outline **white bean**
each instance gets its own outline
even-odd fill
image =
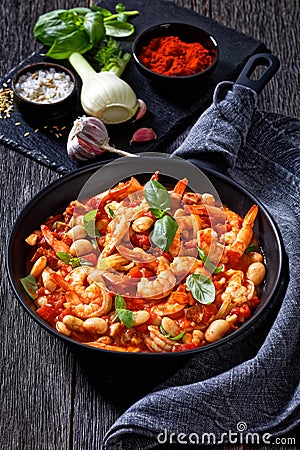
[[[222,319],[218,319],[211,322],[205,333],[205,337],[206,341],[211,342],[209,343],[215,342],[221,339],[224,335],[224,334],[228,332],[230,328],[230,325],[226,320]]]
[[[105,333],[106,332],[108,328],[108,324],[107,323],[104,319],[97,317],[92,317],[94,318],[89,318],[84,321],[83,326],[84,329],[89,332],[96,333],[100,335]]]
[[[76,225],[67,232],[67,236],[73,240],[74,241],[78,240],[79,239],[85,238],[87,235],[86,231],[83,225],[78,225],[80,224]]]
[[[150,317],[150,313],[149,312],[145,310],[140,310],[142,311],[135,311],[133,312],[134,320],[133,326],[138,326],[143,324],[148,321]]]
[[[132,226],[133,231],[137,232],[141,232],[146,231],[150,229],[154,222],[154,221],[151,217],[145,216],[143,216],[138,218],[133,221]]]
[[[70,253],[74,256],[82,256],[92,252],[93,251],[93,247],[89,240],[83,239],[79,239],[75,241],[74,241],[71,246],[70,249]]]
[[[259,286],[262,282],[265,276],[266,272],[265,265],[260,262],[255,262],[251,264],[250,264],[248,268],[246,273],[246,277],[253,282],[255,286]]]
[[[175,337],[179,335],[181,332],[181,330],[174,320],[168,317],[163,317],[161,324],[166,333],[171,335],[171,337]]]
[[[45,268],[47,264],[47,257],[45,256],[41,256],[41,257],[37,259],[37,260],[32,267],[30,273],[34,278],[38,278],[39,276]]]

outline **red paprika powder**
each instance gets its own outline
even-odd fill
[[[215,51],[204,47],[198,42],[185,42],[176,36],[163,36],[151,40],[148,45],[144,46],[139,56],[142,63],[149,69],[157,73],[167,76],[189,76],[204,71],[207,67],[211,65],[215,57]]]

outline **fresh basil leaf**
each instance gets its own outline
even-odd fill
[[[155,180],[150,180],[145,184],[144,189],[144,196],[150,207],[156,209],[164,211],[168,211],[171,209],[172,203],[169,193],[165,187],[162,184]]]
[[[152,208],[148,209],[151,211],[154,216],[154,217],[159,219],[163,217],[166,213],[166,212],[160,209]]]
[[[257,250],[257,248],[255,244],[250,244],[247,248],[244,253],[247,254],[251,252],[253,252]]]
[[[115,306],[116,314],[119,319],[127,328],[131,328],[133,326],[134,320],[134,315],[132,311],[126,309],[126,303],[124,298],[118,294],[116,294],[115,299]]]
[[[39,40],[43,44],[50,47],[54,43],[55,39],[62,37],[71,33],[77,30],[77,26],[74,21],[67,18],[67,10],[55,10],[42,15],[38,19],[34,27],[34,34],[35,38]]]
[[[103,23],[103,17],[101,13],[102,12],[90,12],[85,15],[85,16],[83,25],[84,29],[88,35],[91,44],[95,45],[105,38],[106,34],[105,29]]]
[[[169,215],[165,215],[160,219],[155,222],[153,230],[150,234],[150,238],[154,245],[164,251],[168,252],[173,241],[175,235],[178,228],[178,225],[175,219]]]
[[[109,206],[108,208],[109,214],[111,217],[111,218],[115,218],[115,213]]]
[[[123,13],[125,10],[126,9],[124,4],[120,3],[118,3],[115,8],[116,12],[119,13]]]
[[[93,264],[89,261],[83,258],[79,257],[74,257],[71,255],[65,252],[57,252],[56,254],[58,258],[62,260],[64,263],[72,266],[72,268],[80,267],[81,266],[93,266]]]
[[[38,294],[37,295],[38,287],[35,278],[34,279],[33,275],[27,275],[29,276],[20,279],[20,281],[24,288],[27,293],[33,300],[37,298]]]
[[[112,12],[104,8],[93,4],[91,7],[92,11],[98,11],[102,13],[103,17],[108,17],[112,15]]]
[[[134,317],[133,312],[128,310],[123,309],[119,309],[115,311],[119,319],[127,328],[131,328],[133,325],[134,321]]]
[[[95,220],[98,210],[96,209],[94,210],[92,210],[85,214],[83,218],[84,220],[84,224],[85,230],[88,235],[89,236],[93,238],[101,236],[100,235],[99,231],[96,227]]]
[[[215,297],[215,287],[211,279],[201,274],[192,274],[187,277],[186,284],[187,288],[191,291],[193,297],[199,302],[203,304],[210,304],[214,301]]]
[[[45,55],[54,59],[67,59],[73,52],[84,53],[91,49],[94,45],[90,43],[88,34],[83,30],[77,30],[69,34],[56,39],[51,47]]]
[[[106,35],[118,38],[128,37],[134,33],[135,29],[133,25],[127,22],[121,22],[117,20],[112,20],[110,21],[104,22],[104,26],[106,31]]]
[[[69,12],[81,15],[85,15],[91,12],[91,9],[90,8],[80,7],[74,7],[76,8],[72,8],[68,10]]]
[[[126,302],[125,300],[121,295],[117,294],[115,296],[115,307],[116,311],[118,309],[126,309]]]
[[[224,266],[218,267],[213,263],[211,262],[206,253],[201,247],[198,247],[198,251],[200,258],[204,263],[204,267],[211,273],[217,274],[224,270]]]

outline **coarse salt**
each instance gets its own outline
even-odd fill
[[[20,77],[17,82],[15,88],[16,92],[22,97],[27,100],[36,103],[50,104],[58,102],[67,97],[74,89],[74,84],[69,75],[64,72],[57,72],[53,67],[48,70],[46,69],[33,72],[27,72]]]

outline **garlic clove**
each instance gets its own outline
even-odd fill
[[[147,106],[145,102],[143,100],[139,99],[137,100],[138,106],[138,108],[137,113],[135,119],[131,122],[133,123],[140,119],[144,116],[147,111]]]
[[[156,134],[152,128],[148,128],[144,127],[135,131],[130,141],[130,145],[131,144],[134,142],[146,142],[158,139]]]

